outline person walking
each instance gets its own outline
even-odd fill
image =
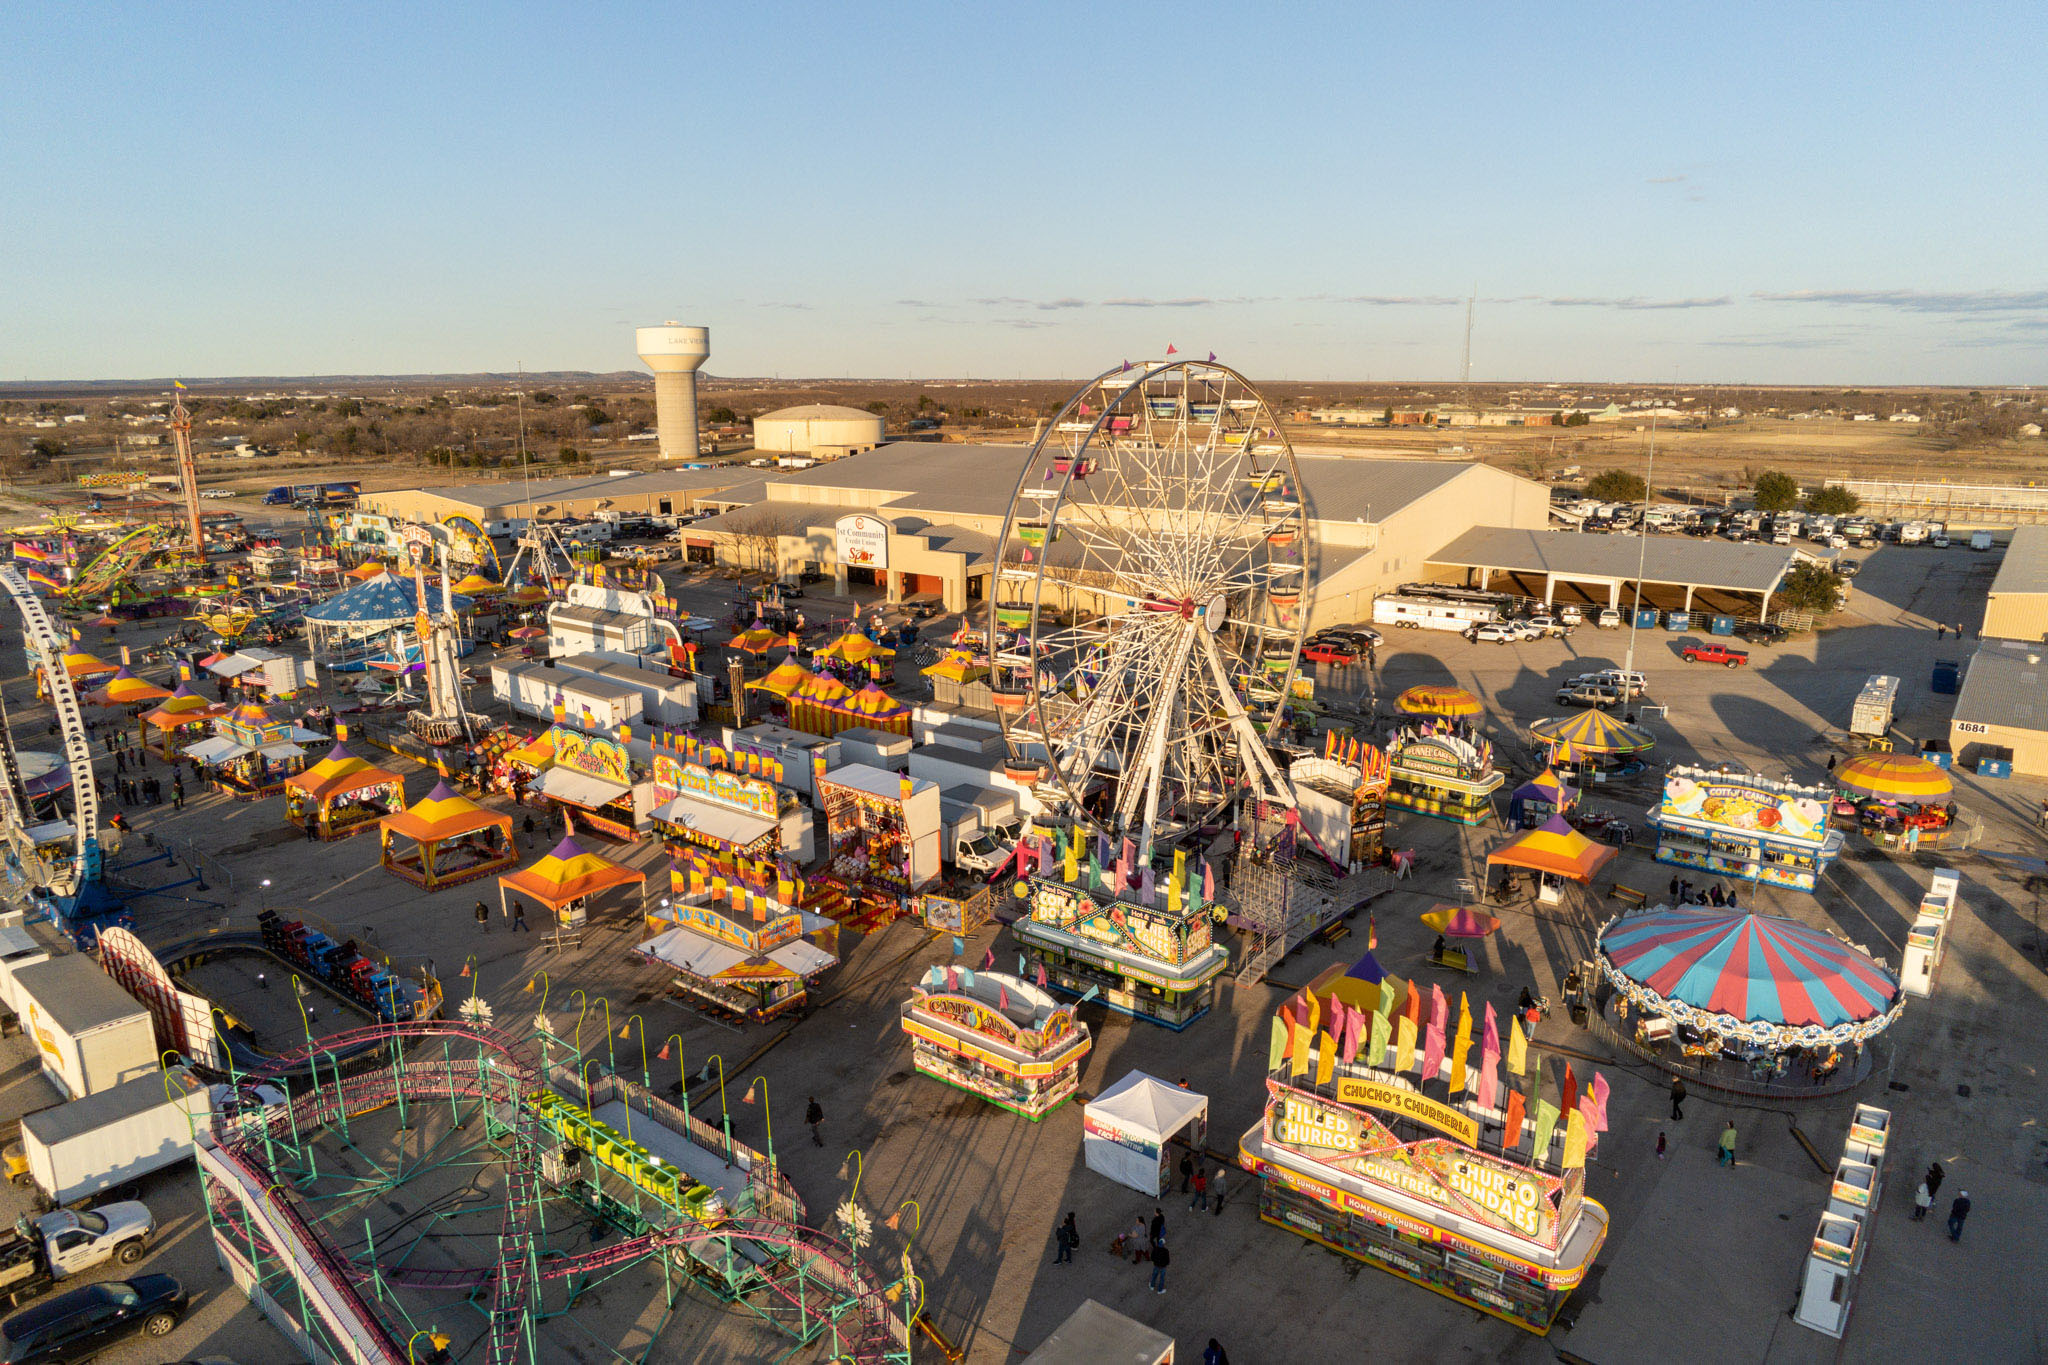
[[[1971,1201],[1967,1191],[1962,1191],[1952,1203],[1948,1218],[1948,1229],[1950,1242],[1959,1242],[1963,1226],[1971,1208]]]
[[[1933,1196],[1927,1182],[1924,1178],[1917,1187],[1914,1197],[1914,1210],[1911,1221],[1924,1221],[1933,1203]]]
[[[1071,1261],[1071,1249],[1068,1239],[1068,1225],[1064,1221],[1056,1226],[1055,1235],[1056,1252],[1054,1264],[1067,1263]]]
[[[1206,1171],[1198,1168],[1192,1178],[1193,1197],[1190,1204],[1191,1211],[1198,1209],[1207,1211],[1209,1203],[1209,1179]]]
[[[1945,1169],[1937,1162],[1931,1162],[1924,1178],[1931,1199],[1937,1196],[1940,1188],[1945,1178]]]
[[[1666,1134],[1660,1131],[1657,1137],[1655,1152],[1657,1159],[1662,1160],[1666,1159],[1667,1141]]]
[[[1682,1078],[1675,1078],[1670,1090],[1671,1108],[1671,1117],[1673,1121],[1683,1121],[1682,1104],[1688,1094]]]
[[[483,933],[488,934],[489,926],[487,903],[479,899],[475,904],[473,913],[475,921]]]
[[[1838,756],[1831,754],[1828,759],[1827,765],[1827,769],[1830,773],[1834,772],[1837,766]]]
[[[1150,1286],[1155,1293],[1163,1295],[1165,1291],[1166,1271],[1170,1263],[1170,1255],[1163,1241],[1154,1244],[1151,1251],[1153,1268],[1150,1277]],[[1952,1228],[1960,1226],[1959,1222],[1952,1214],[1951,1221]]]
[[[1229,1358],[1217,1338],[1211,1337],[1202,1356],[1201,1365],[1229,1365]]]
[[[1209,1185],[1213,1204],[1212,1211],[1215,1216],[1219,1216],[1223,1210],[1227,1167],[1218,1165],[1211,1175]]]
[[[513,909],[512,932],[532,932],[526,921],[526,910],[523,901],[513,898],[512,903]]]
[[[812,1132],[815,1146],[823,1147],[820,1129],[824,1112],[815,1097],[811,1097],[808,1101],[804,1120]]]
[[[1056,1230],[1056,1240],[1059,1245],[1059,1252],[1055,1263],[1072,1263],[1074,1250],[1078,1247],[1079,1237],[1074,1213],[1070,1210]]]
[[[1719,1136],[1717,1163],[1733,1168],[1736,1163],[1735,1152],[1737,1138],[1737,1129],[1730,1119]]]
[[[114,752],[115,766],[117,774],[126,774],[127,768],[125,750],[117,748]]]
[[[1946,624],[1941,622],[1937,622],[1937,640],[1940,641],[1946,639]]]
[[[1180,1193],[1189,1193],[1191,1181],[1196,1171],[1191,1150],[1183,1153],[1178,1163],[1178,1169],[1180,1176]]]
[[[185,797],[185,790],[181,775],[174,775],[171,789],[173,807],[175,811],[182,811]]]

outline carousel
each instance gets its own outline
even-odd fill
[[[1612,993],[1607,1003],[1627,1039],[1652,1060],[1673,1058],[1737,1085],[1788,1081],[1806,1088],[1824,1086],[1846,1065],[1845,1084],[1861,1077],[1866,1045],[1898,1018],[1905,1002],[1898,977],[1860,947],[1791,919],[1739,910],[1658,907],[1619,915],[1602,926],[1596,940],[1597,968]]]
[[[1835,819],[1853,819],[1858,830],[1876,845],[1905,852],[1952,842],[1960,830],[1950,773],[1939,765],[1917,756],[1882,752],[1865,754],[1842,764],[1831,776],[1837,792],[1833,805]]]
[[[351,753],[338,741],[320,762],[285,779],[287,820],[298,826],[310,823],[321,840],[332,840],[349,836],[394,813],[403,803],[403,780],[400,775],[377,767]]]
[[[1547,749],[1550,766],[1577,768],[1582,786],[1620,768],[1628,768],[1640,755],[1655,747],[1656,740],[1647,730],[1594,708],[1569,716],[1536,721],[1528,728],[1533,742],[1539,749]]]
[[[364,671],[377,662],[412,662],[418,660],[417,620],[437,603],[422,603],[413,578],[393,576],[380,565],[363,565],[351,574],[362,579],[321,604],[307,609],[304,616],[312,661],[335,672]],[[461,619],[474,607],[470,598],[450,593],[446,604]],[[467,654],[472,642],[467,636],[457,635],[456,653]]]
[[[510,868],[517,860],[510,815],[488,810],[440,782],[419,802],[380,821],[381,867],[430,893]]]

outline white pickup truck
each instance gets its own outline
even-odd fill
[[[83,1211],[60,1209],[33,1219],[17,1219],[12,1236],[0,1243],[0,1298],[10,1307],[51,1289],[64,1280],[111,1259],[124,1266],[136,1264],[146,1252],[156,1230],[154,1215],[144,1203],[124,1200]]]

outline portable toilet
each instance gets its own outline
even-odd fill
[[[1933,665],[1931,688],[1934,693],[1944,695],[1957,695],[1960,687],[1960,665],[1957,660],[1937,659]]]
[[[1659,614],[1655,609],[1647,608],[1638,608],[1635,615],[1635,626],[1639,629],[1653,629],[1658,625]]]
[[[1729,615],[1717,615],[1710,617],[1709,634],[1716,636],[1732,636],[1735,632],[1736,618]]]
[[[1692,613],[1679,611],[1665,613],[1665,625],[1667,630],[1673,632],[1683,632],[1691,629]]]

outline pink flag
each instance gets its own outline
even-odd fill
[[[1204,900],[1213,901],[1215,897],[1215,883],[1212,865],[1205,857],[1202,861],[1203,895]]]
[[[1499,1052],[1497,1044],[1482,1048],[1475,1098],[1480,1107],[1490,1109],[1494,1107],[1497,1096],[1497,1079]]]
[[[1444,1033],[1448,1020],[1448,1009],[1447,1000],[1440,986],[1433,983],[1431,990],[1431,1009],[1429,1019],[1429,1029],[1440,1035]]]
[[[1438,1080],[1446,1046],[1446,1041],[1441,1021],[1433,1016],[1428,1027],[1419,1079],[1424,1082]]]
[[[999,985],[999,996],[998,1005],[999,1011],[1007,1011],[1009,1004],[1006,987]]]
[[[956,967],[948,966],[946,970],[946,989],[950,992],[956,992],[960,989],[959,973]]]
[[[1022,563],[1034,563],[1033,551],[1027,546],[1022,551]]]
[[[1489,1000],[1485,1005],[1482,1038],[1482,1052],[1499,1053],[1501,1049],[1494,1006]]]
[[[1368,1013],[1357,1007],[1347,1007],[1347,1022],[1348,1030],[1344,1059],[1348,1064],[1355,1061],[1368,1036]]]
[[[995,958],[992,946],[985,951],[985,956],[982,970],[986,971],[993,970],[995,963]]]
[[[1608,1129],[1607,1102],[1609,1090],[1604,1074],[1596,1071],[1592,1080],[1589,1104],[1582,1104],[1582,1108],[1586,1109],[1589,1125],[1594,1132],[1604,1132]]]
[[[1177,354],[1177,348],[1170,343],[1165,352],[1167,356]]]
[[[1036,984],[1041,988],[1045,988],[1048,983],[1048,974],[1044,964],[1041,962],[1036,966],[1035,977]]]

